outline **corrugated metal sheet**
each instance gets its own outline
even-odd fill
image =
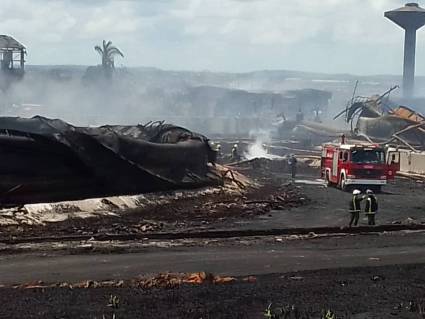
[[[13,38],[7,35],[0,35],[0,49],[8,48],[9,49],[25,49],[25,47],[23,45]]]
[[[401,118],[412,121],[418,123],[425,121],[425,118],[420,114],[408,108],[408,107],[401,106],[391,112],[395,115]]]

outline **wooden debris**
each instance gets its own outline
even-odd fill
[[[119,288],[123,287],[132,288],[137,287],[145,289],[158,288],[166,288],[168,289],[177,287],[183,284],[191,284],[195,285],[210,284],[227,284],[239,281],[235,277],[214,275],[207,272],[197,272],[195,273],[163,273],[150,277],[142,277],[130,280],[117,280],[97,281],[91,280],[75,283],[62,282],[49,284],[39,281],[31,282],[12,286],[12,288],[19,289],[40,289],[55,288],[76,289],[111,288]],[[242,281],[255,282],[255,277],[250,276],[249,278]]]

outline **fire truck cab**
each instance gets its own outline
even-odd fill
[[[336,144],[330,143],[322,145],[321,168],[321,174],[328,185],[335,185],[343,190],[347,190],[355,185],[358,187],[367,187],[378,191],[389,181],[394,179],[396,173],[400,168],[399,160],[400,156],[397,150],[388,148],[384,148],[379,145],[362,143],[360,144],[345,144],[343,139],[342,143]]]

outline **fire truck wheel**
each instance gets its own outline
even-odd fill
[[[331,186],[330,176],[329,175],[329,171],[326,171],[325,178],[325,182],[327,186]]]
[[[345,176],[343,175],[341,175],[340,182],[340,186],[341,190],[346,191],[347,191],[347,186],[345,180]]]

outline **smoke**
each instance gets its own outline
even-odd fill
[[[102,82],[95,72],[88,78],[89,70],[96,71],[95,67],[77,66],[28,66],[23,80],[14,84],[5,91],[0,91],[0,108],[1,116],[12,116],[31,117],[37,115],[62,119],[76,126],[94,126],[108,124],[134,125],[151,121],[162,120],[211,136],[224,136],[245,137],[251,129],[258,129],[250,134],[257,141],[248,148],[247,157],[251,158],[256,157],[273,158],[265,145],[271,141],[269,128],[276,119],[276,115],[283,114],[291,119],[296,99],[295,95],[288,100],[279,97],[285,90],[307,88],[325,89],[333,92],[334,97],[322,120],[333,126],[337,123],[331,119],[338,112],[352,94],[352,84],[344,82],[314,82],[308,78],[291,81],[286,80],[289,73],[280,70],[282,76],[277,77],[272,73],[227,74],[208,72],[196,72],[164,71],[152,68],[117,68],[112,81],[108,83]],[[309,107],[305,105],[306,120],[311,120],[313,115]],[[249,91],[235,90],[243,87],[242,83],[250,83]],[[346,125],[341,117],[341,126]]]
[[[10,116],[31,117],[37,115],[53,118],[58,118],[78,126],[95,126],[107,124],[128,124],[132,125],[157,120],[166,120],[171,122],[170,117],[178,115],[181,109],[172,109],[169,94],[166,88],[153,89],[151,82],[146,79],[135,70],[117,69],[112,80],[103,79],[101,74],[93,74],[89,79],[87,76],[89,68],[75,66],[55,67],[28,67],[24,78],[11,84],[8,88],[0,92],[0,111],[2,116]]]
[[[250,138],[255,138],[255,142],[248,146],[247,150],[244,154],[244,157],[248,159],[248,160],[256,158],[261,158],[272,159],[283,158],[279,156],[271,154],[267,149],[267,144],[270,144],[272,140],[271,138],[272,132],[269,130],[256,130],[250,132]]]

